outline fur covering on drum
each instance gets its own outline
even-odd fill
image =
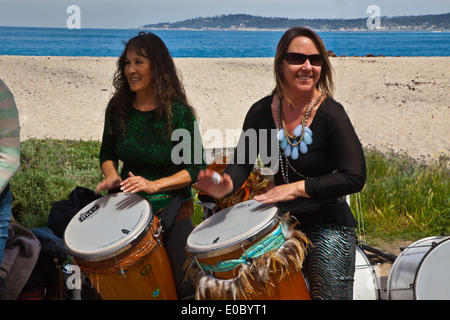
[[[196,300],[248,300],[259,295],[271,295],[278,283],[288,276],[301,271],[306,253],[311,244],[307,237],[300,231],[293,228],[298,222],[285,216],[281,221],[282,231],[286,241],[276,250],[267,252],[251,260],[251,263],[242,263],[234,270],[237,270],[237,276],[230,279],[220,279],[204,272],[198,265],[192,255],[186,263],[187,272],[186,275],[186,280],[191,279],[196,285]]]

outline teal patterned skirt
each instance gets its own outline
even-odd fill
[[[332,224],[303,228],[302,230],[313,244],[313,246],[308,253],[304,263],[304,271],[308,280],[311,297],[312,299],[327,300],[349,300],[353,299],[353,286],[355,267],[356,234],[354,227],[343,226]]]

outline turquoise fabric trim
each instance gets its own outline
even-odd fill
[[[250,262],[249,260],[256,258],[266,253],[272,251],[277,250],[285,243],[285,238],[283,234],[281,224],[276,229],[269,234],[264,237],[247,249],[238,259],[233,259],[224,261],[220,261],[217,265],[210,265],[202,263],[197,261],[198,266],[204,271],[219,272],[224,272],[232,270],[236,267],[241,264]]]

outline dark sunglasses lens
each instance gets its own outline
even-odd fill
[[[322,56],[320,55],[311,55],[308,57],[311,64],[315,66],[322,66],[323,62]]]
[[[322,66],[323,62],[322,56],[319,54],[307,55],[299,53],[286,53],[285,57],[286,61],[290,64],[300,65],[305,63],[307,59],[310,61],[311,65],[318,66]]]
[[[297,53],[287,53],[286,56],[286,61],[290,64],[294,64],[299,65],[305,63],[307,56],[303,54]]]

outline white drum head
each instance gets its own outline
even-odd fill
[[[437,238],[434,245],[432,245],[430,249],[422,260],[416,275],[415,282],[415,299],[420,300],[450,300],[450,237],[441,241]]]
[[[107,259],[124,251],[131,247],[131,243],[147,230],[153,218],[149,202],[140,196],[133,194],[116,193],[101,198],[91,203],[78,212],[72,219],[68,225],[64,234],[65,246],[70,254],[81,259],[91,261],[99,261]]]
[[[378,279],[372,264],[363,251],[358,247],[356,247],[355,272],[354,278],[353,297],[354,300],[379,300],[379,288]]]
[[[243,245],[247,244],[259,238],[259,236],[265,233],[278,223],[278,219],[273,219],[277,216],[279,209],[274,205],[266,205],[254,200],[250,200],[235,205],[225,209],[215,214],[196,227],[187,239],[186,249],[192,253],[199,257],[209,257],[218,256],[224,253],[233,251]]]

